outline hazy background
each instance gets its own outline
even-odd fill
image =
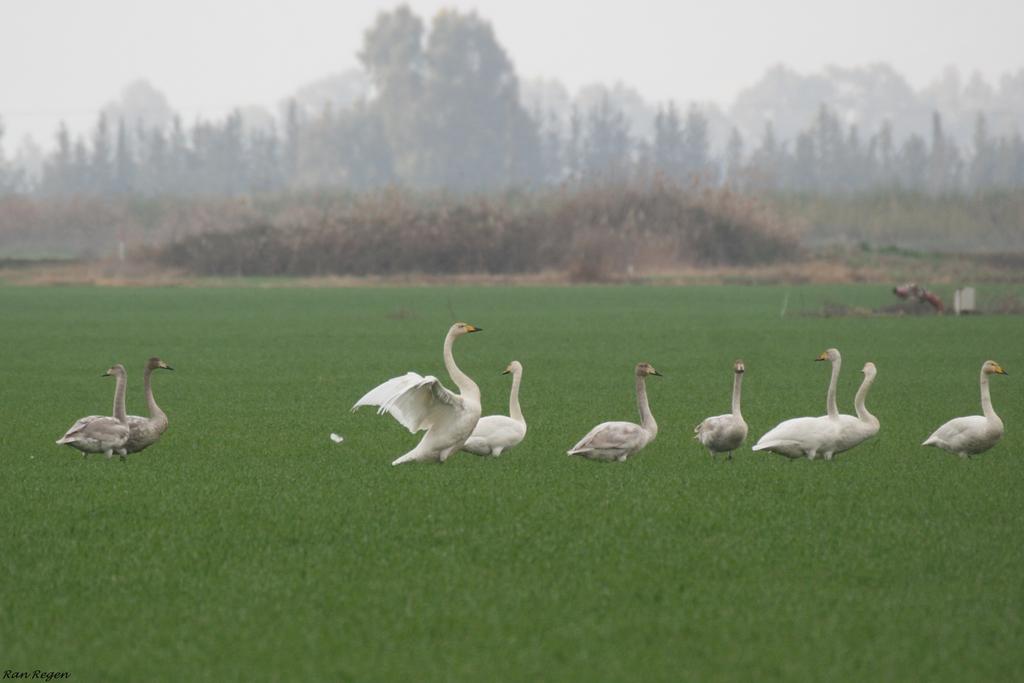
[[[769,67],[780,63],[804,75],[819,73],[828,66],[855,67],[887,62],[917,91],[939,81],[946,67],[955,66],[966,81],[975,71],[991,85],[1024,67],[1024,4],[997,0],[957,1],[867,0],[855,3],[782,0],[769,3],[730,0],[708,3],[475,0],[475,2],[409,2],[414,12],[429,19],[442,7],[475,10],[493,23],[521,78],[558,79],[574,92],[591,83],[627,83],[647,101],[710,102],[727,109],[742,90],[755,84]],[[64,1],[39,0],[7,4],[0,29],[0,113],[9,131],[4,146],[10,154],[26,133],[48,145],[61,119],[75,132],[93,125],[96,114],[130,82],[146,78],[187,121],[198,116],[219,117],[236,107],[256,105],[272,110],[303,85],[359,65],[356,57],[364,32],[378,12],[396,6],[390,2],[298,0],[285,4],[268,0],[206,2],[187,0],[172,3],[125,0]]]
[[[402,6],[375,2],[131,2],[118,0],[78,3],[44,0],[7,7],[0,37],[0,258],[103,256],[139,249],[187,270],[216,233],[228,261],[205,270],[248,271],[234,255],[263,263],[265,242],[286,253],[269,272],[376,272],[380,270],[510,270],[500,254],[516,249],[517,270],[571,267],[563,262],[532,262],[520,240],[540,226],[566,231],[559,246],[592,255],[623,250],[622,240],[641,243],[648,254],[674,254],[664,263],[750,263],[834,244],[944,252],[1024,252],[1024,49],[1019,34],[1024,4],[999,2],[745,3],[417,2]],[[400,241],[421,246],[402,259],[351,256]],[[464,254],[425,255],[439,233]],[[635,255],[600,260],[630,272],[646,259]],[[316,257],[297,267],[303,249]]]

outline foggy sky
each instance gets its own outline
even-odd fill
[[[1024,23],[1024,3],[1001,0],[942,0],[774,1],[717,0],[713,2],[589,2],[582,0],[426,0],[407,3],[426,20],[442,7],[473,10],[491,21],[521,76],[557,78],[574,90],[588,83],[622,81],[636,87],[650,101],[714,101],[726,107],[740,89],[757,81],[767,67],[781,62],[802,72],[815,72],[830,64],[849,66],[888,61],[918,89],[937,78],[946,65],[956,65],[965,76],[976,70],[994,84],[1003,73],[1024,67],[1024,45],[1019,32]],[[100,108],[116,97],[125,84],[143,77],[168,96],[171,105],[189,121],[198,116],[220,116],[235,106],[262,105],[271,109],[305,83],[356,65],[363,33],[379,11],[393,8],[397,3],[376,1],[182,0],[172,3],[149,0],[37,0],[5,4],[0,13],[0,114],[7,129],[5,148],[10,152],[26,132],[49,148],[58,120],[65,119],[74,132],[92,125]]]

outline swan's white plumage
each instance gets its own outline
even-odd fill
[[[836,400],[836,386],[841,365],[841,355],[837,349],[831,348],[818,356],[817,361],[829,360],[833,365],[827,397],[828,414],[824,416],[794,418],[781,423],[761,437],[751,450],[755,451],[767,450],[791,458],[806,457],[813,460],[820,455],[830,460],[838,444],[840,422]]]
[[[523,369],[519,361],[512,361],[502,374],[512,374],[513,378],[510,391],[509,408],[509,416],[499,415],[481,417],[471,435],[462,450],[483,456],[498,456],[517,445],[526,437],[527,425],[519,404],[519,390]]]
[[[985,451],[993,446],[1001,439],[1003,432],[1001,420],[996,424],[990,424],[989,420],[983,416],[967,416],[952,419],[941,426],[921,444],[925,446],[934,446],[959,455],[974,455]]]
[[[839,415],[834,453],[837,454],[851,449],[877,434],[880,428],[879,420],[867,410],[865,403],[867,395],[877,375],[877,369],[873,363],[869,362],[863,367],[864,378],[855,398],[856,416],[844,414]]]
[[[499,456],[505,451],[517,445],[524,439],[526,432],[526,422],[518,422],[507,416],[499,415],[481,417],[476,427],[464,446],[463,450],[479,455]]]
[[[436,377],[419,375],[413,372],[389,380],[371,390],[352,406],[353,412],[362,406],[377,406],[379,414],[388,413],[413,434],[426,429],[426,433],[415,448],[393,461],[392,465],[421,461],[434,461],[443,462],[454,452],[462,448],[479,420],[481,412],[480,393],[476,384],[457,367],[452,352],[453,342],[458,337],[481,329],[465,323],[456,323],[449,330],[444,342],[443,355],[447,370],[460,390],[460,394],[455,394],[444,387]]]
[[[827,447],[835,440],[836,426],[833,420],[827,416],[794,418],[783,422],[762,436],[752,448],[753,451],[767,450],[791,458],[805,457],[813,459],[820,454],[824,455],[828,453]]]
[[[378,414],[390,414],[412,434],[429,429],[436,424],[442,423],[454,413],[459,397],[444,387],[435,376],[422,376],[412,371],[405,375],[391,379],[368,392],[353,406],[353,410],[363,406],[378,406]]]
[[[1008,374],[997,362],[989,360],[982,365],[980,379],[981,399],[983,415],[954,418],[941,426],[921,444],[925,446],[934,446],[966,458],[986,451],[998,443],[1004,432],[1004,424],[992,407],[988,377],[992,374]]]

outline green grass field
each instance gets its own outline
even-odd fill
[[[282,680],[696,680],[1020,680],[1024,674],[1024,405],[1024,317],[820,319],[797,314],[827,299],[867,307],[891,302],[886,287],[794,287],[788,316],[779,318],[784,287],[652,288],[179,289],[1,288],[3,494],[0,498],[0,670],[68,670],[76,681]],[[455,345],[458,362],[482,386],[485,414],[506,410],[509,381],[499,373],[512,358],[525,364],[522,400],[529,426],[526,442],[498,460],[459,454],[443,465],[388,466],[418,440],[389,417],[347,410],[368,388],[409,369],[447,379],[440,356],[442,338],[454,316],[485,328]],[[830,345],[844,351],[840,409],[849,413],[863,362],[873,360],[880,373],[868,405],[883,423],[880,437],[830,462],[796,461],[749,451],[749,443],[785,417],[823,414],[828,367],[812,359]],[[156,353],[177,369],[155,376],[156,395],[172,422],[164,440],[126,463],[81,456],[53,443],[78,416],[110,411],[113,381],[98,376],[115,361],[129,366],[129,412],[144,412],[141,365]],[[597,421],[636,418],[631,367],[649,360],[666,376],[648,381],[652,408],[661,428],[657,441],[628,463],[600,464],[563,455]],[[1004,441],[971,462],[917,444],[951,416],[979,413],[977,370],[991,356],[1012,374],[993,378],[993,401],[1008,428]],[[734,462],[711,461],[691,437],[695,422],[728,410],[732,360],[745,359],[744,410],[752,435]],[[347,437],[341,446],[328,441],[331,430]]]

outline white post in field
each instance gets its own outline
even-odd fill
[[[975,292],[975,288],[971,287],[965,287],[962,289],[961,300],[961,311],[967,313],[972,313],[976,312]]]
[[[954,310],[957,316],[964,313],[972,313],[976,312],[976,292],[974,287],[964,287],[955,290],[954,297]]]

